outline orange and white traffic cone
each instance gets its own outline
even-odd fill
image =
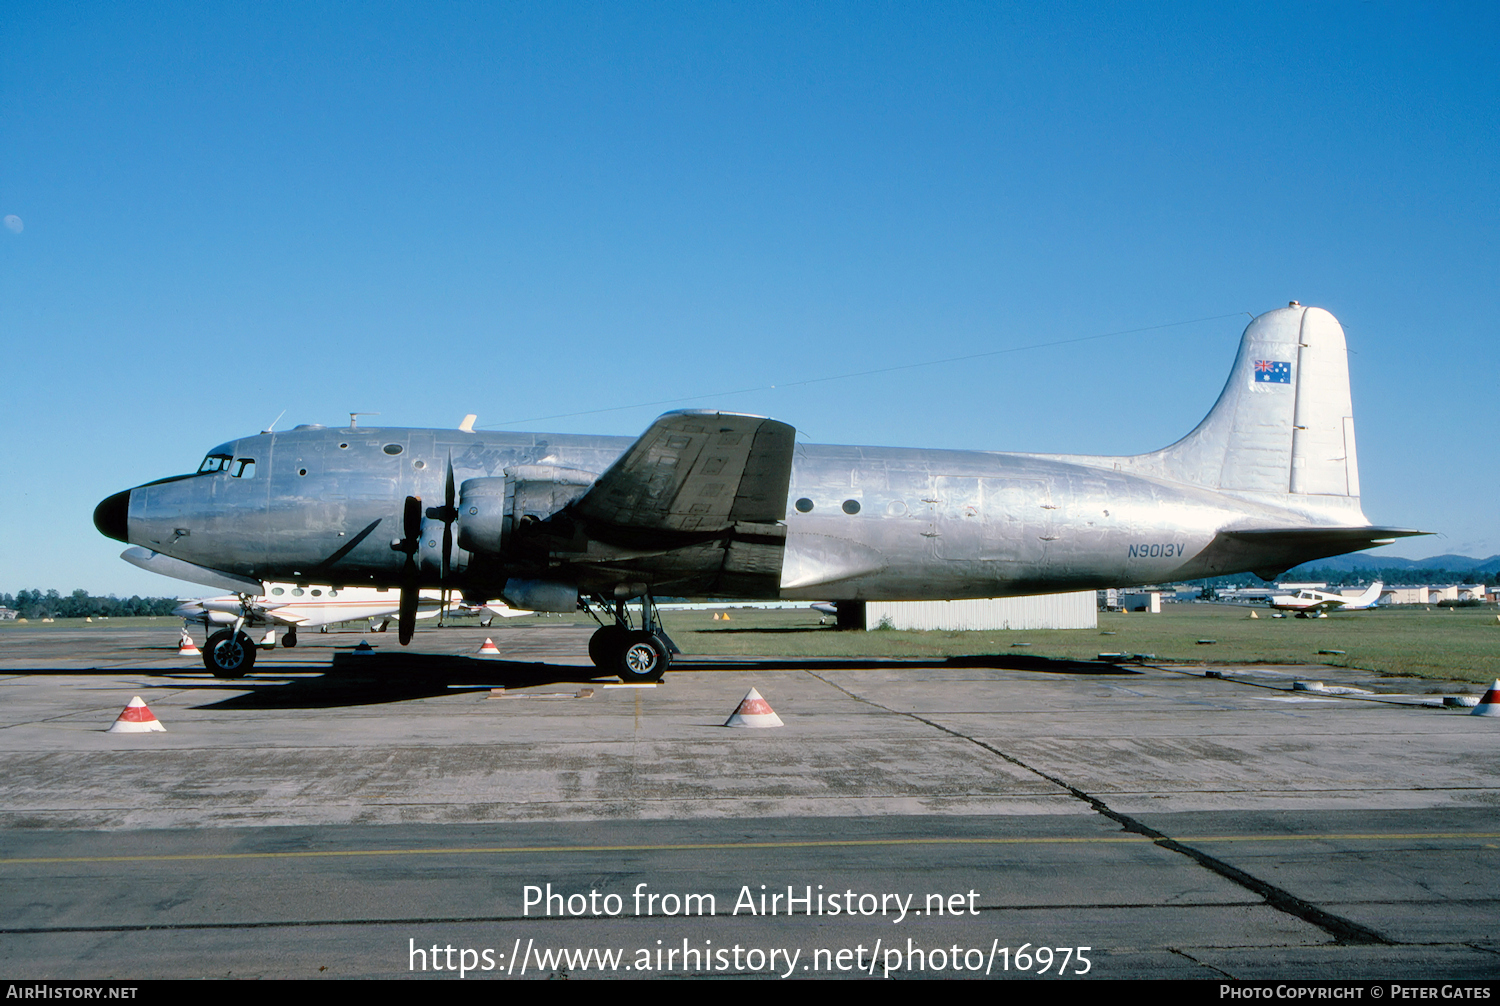
[[[181,633],[180,644],[177,656],[201,656],[201,652],[196,646],[191,636],[185,628]]]
[[[478,655],[493,656],[499,656],[500,652],[490,637],[486,637],[482,646],[477,650]]]
[[[155,732],[165,732],[165,728],[157,719],[141,697],[135,696],[122,711],[107,732],[124,733]]]
[[[752,688],[746,695],[735,711],[724,724],[727,727],[744,727],[761,728],[780,727],[785,724],[756,689]]]
[[[1471,715],[1500,717],[1500,679],[1496,679],[1475,707]]]

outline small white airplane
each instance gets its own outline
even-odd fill
[[[282,645],[296,647],[298,629],[323,627],[333,623],[363,619],[387,621],[399,611],[399,592],[367,587],[302,586],[292,583],[264,583],[262,591],[252,594],[234,594],[186,601],[174,610],[173,615],[203,625],[211,631],[216,626],[226,629],[238,621],[245,627],[286,627]],[[417,618],[434,618],[443,608],[442,591],[427,590],[420,593]]]
[[[1361,594],[1353,597],[1307,588],[1299,589],[1295,594],[1273,595],[1269,600],[1270,605],[1278,610],[1295,611],[1297,617],[1326,617],[1327,610],[1365,610],[1375,607],[1383,590],[1383,583],[1377,582]]]

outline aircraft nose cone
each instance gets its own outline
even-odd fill
[[[127,490],[113,495],[105,499],[96,507],[93,517],[96,528],[105,536],[123,542],[128,542],[127,533],[127,525],[131,491]]]

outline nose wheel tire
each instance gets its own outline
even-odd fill
[[[203,660],[208,671],[220,678],[233,679],[243,677],[253,667],[256,655],[256,646],[247,634],[226,629],[210,636],[203,649]]]
[[[646,631],[638,630],[627,633],[618,660],[616,670],[623,682],[630,683],[659,681],[670,665],[670,657],[666,647],[656,635]]]

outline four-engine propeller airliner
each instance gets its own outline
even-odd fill
[[[589,650],[599,667],[633,681],[660,678],[671,657],[656,620],[654,596],[842,601],[980,598],[1133,585],[1252,571],[1269,579],[1302,562],[1374,546],[1417,532],[1371,525],[1361,510],[1344,332],[1331,314],[1294,303],[1254,319],[1245,331],[1228,382],[1209,415],[1183,440],[1147,455],[1116,457],[797,444],[792,426],[764,417],[708,411],[668,412],[637,438],[423,429],[301,427],[235,439],[210,450],[196,473],[160,480],[111,496],[95,509],[98,530],[204,572],[244,579],[398,588],[400,639],[410,641],[422,589],[459,590],[470,602],[499,597],[518,609],[604,613]],[[254,643],[240,631],[211,649],[211,663],[222,675],[242,674],[254,659]]]

